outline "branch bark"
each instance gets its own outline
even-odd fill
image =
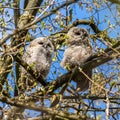
[[[120,4],[120,1],[118,0],[108,0],[111,2],[116,4]]]
[[[20,6],[19,2],[20,4],[20,0],[14,0],[14,7],[17,9],[14,9],[14,20],[15,28],[17,28],[17,24],[19,20],[20,14],[19,4]]]
[[[39,0],[33,1],[35,0],[30,0],[25,9],[23,14],[22,14],[18,23],[18,28],[24,28],[24,26],[30,22],[31,18],[35,16],[37,12],[38,9],[33,9],[29,10],[29,8],[40,7],[40,6],[43,1],[44,0]],[[27,11],[27,9],[28,9],[28,10]]]
[[[40,76],[36,74],[28,64],[21,59],[20,60],[19,55],[15,56],[14,57],[15,61],[17,61],[21,66],[25,68],[25,71],[26,69],[28,73],[35,79],[44,86],[48,85],[47,84],[43,78],[42,75]]]
[[[57,116],[55,115],[60,116],[64,118],[67,118],[71,120],[75,120],[82,119],[81,117],[75,114],[71,115],[73,114],[69,115],[67,114],[62,111],[59,111],[59,112],[56,110],[49,108],[44,107],[42,106],[38,106],[31,103],[32,104],[27,103],[27,104],[22,103],[24,102],[19,102],[17,99],[17,103],[14,99],[11,99],[6,97],[2,97],[1,95],[0,100],[1,101],[5,103],[9,104],[13,106],[15,106],[19,108],[24,109],[34,110],[39,112],[42,111],[50,115],[52,115]]]

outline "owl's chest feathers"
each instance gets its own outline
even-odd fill
[[[32,64],[33,63],[36,68],[37,65],[38,69],[40,67],[41,69],[41,65],[43,67],[49,67],[52,61],[51,62],[52,53],[51,53],[45,49],[41,47],[42,48],[38,47],[33,47],[33,48],[29,50],[29,53],[27,52],[29,60],[28,59],[28,64]],[[49,57],[47,57],[48,55],[49,53]]]
[[[84,63],[91,54],[91,48],[87,46],[83,45],[79,46],[81,45],[72,45],[70,46],[66,49],[65,56],[67,56],[66,60],[67,58],[69,62],[69,64],[80,65]]]

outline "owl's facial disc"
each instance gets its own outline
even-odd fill
[[[76,35],[81,35],[81,31],[77,28],[73,30],[73,33]]]

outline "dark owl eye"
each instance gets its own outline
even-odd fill
[[[79,32],[75,32],[76,35],[81,35],[81,33]]]
[[[89,34],[85,33],[84,36],[87,37],[88,35]]]
[[[47,47],[51,47],[51,45],[49,44],[47,44]]]
[[[45,43],[41,42],[38,42],[38,44],[43,45]]]

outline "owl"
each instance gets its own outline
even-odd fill
[[[51,42],[51,41],[46,38],[42,37],[38,38],[32,41],[28,46],[26,50],[23,55],[22,59],[33,69],[35,73],[37,73],[38,76],[40,76],[40,75],[45,79],[49,72],[51,65],[52,61],[52,57],[54,50],[54,48]],[[21,83],[23,83],[22,88],[23,86],[23,89],[29,88],[27,87],[33,85],[34,82],[34,85],[36,81],[32,78],[32,76],[28,73],[27,72],[24,68],[22,68],[21,75]]]
[[[70,29],[67,34],[68,38],[67,40],[66,38],[66,48],[64,54],[64,56],[61,62],[61,66],[66,68],[70,70],[72,70],[77,67],[77,68],[85,62],[92,54],[92,48],[90,44],[90,36],[87,30],[83,28],[75,27],[74,27]],[[84,75],[79,72],[79,73],[76,74],[73,79],[74,79],[74,80],[77,84],[76,90],[77,89],[79,91],[83,91],[87,89],[88,89],[89,85],[89,81]],[[91,79],[92,74],[92,70],[90,69],[83,69],[83,70]]]

